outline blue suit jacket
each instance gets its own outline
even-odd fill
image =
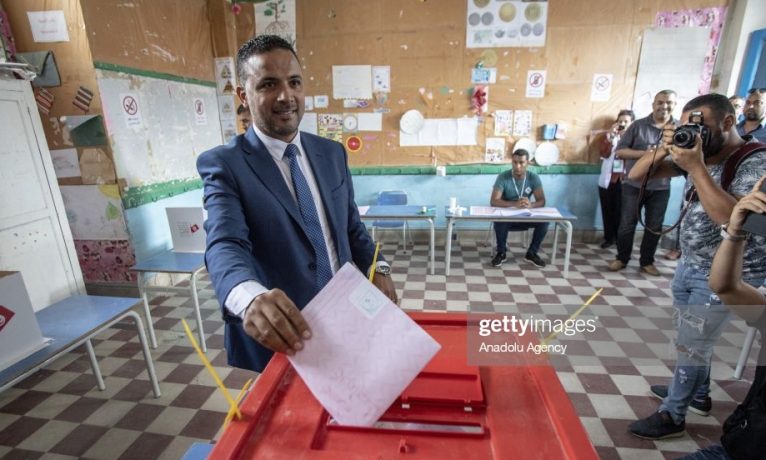
[[[240,318],[232,315],[223,306],[230,290],[243,281],[254,280],[269,289],[280,288],[301,309],[318,293],[315,284],[316,261],[314,252],[305,230],[300,211],[273,159],[251,127],[244,135],[238,136],[228,144],[206,151],[198,157],[197,167],[204,184],[204,205],[208,215],[205,225],[207,236],[206,265],[226,321],[225,340],[229,364],[261,372],[273,353],[256,342],[245,333]],[[329,226],[341,266],[350,260],[365,273],[373,261],[374,245],[361,221],[354,200],[353,187],[345,150],[339,143],[303,132],[301,136],[302,147],[312,167],[328,219]]]

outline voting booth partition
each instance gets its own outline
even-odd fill
[[[46,346],[46,342],[43,337],[21,274],[17,272],[0,271],[0,372],[35,352]]]
[[[551,364],[537,360],[510,366],[470,366],[466,360],[468,316],[464,314],[412,313],[411,317],[443,347],[373,427],[343,426],[334,421],[314,397],[283,355],[275,355],[241,405],[242,418],[229,424],[210,454],[209,459],[242,459],[257,458],[286,459],[401,459],[501,459],[516,458],[521,454],[526,459],[598,459],[597,455]]]

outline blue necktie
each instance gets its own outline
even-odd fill
[[[296,156],[299,152],[297,146],[289,143],[284,153],[289,161],[289,166],[295,193],[306,231],[315,253],[316,261],[316,289],[322,289],[333,276],[327,249],[317,211],[311,190],[301,170]]]

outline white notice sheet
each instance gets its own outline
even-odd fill
[[[343,425],[372,426],[442,347],[365,278],[359,270],[347,262],[318,295],[301,311],[312,330],[312,338],[304,342],[305,348],[288,359],[314,395],[336,421]]]

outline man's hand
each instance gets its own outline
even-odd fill
[[[277,352],[285,353],[289,355],[294,355],[296,351],[303,349],[303,339],[311,338],[311,332],[300,311],[285,293],[279,289],[272,289],[254,299],[248,307],[243,322],[243,327],[248,335],[265,347]]]
[[[766,193],[760,191],[760,189],[766,179],[764,175],[754,186],[751,193],[745,196],[737,202],[732,212],[727,229],[730,234],[735,235],[740,233],[746,217],[751,212],[762,214],[766,213]]]
[[[700,135],[696,134],[695,143],[694,148],[686,149],[670,144],[667,148],[672,157],[673,162],[679,167],[691,174],[700,169],[700,168],[705,169],[704,155],[702,149],[702,141]]]
[[[518,202],[519,207],[524,208],[529,208],[530,206],[530,202],[529,198],[525,197],[523,197],[519,199]]]
[[[394,284],[390,276],[386,276],[376,273],[373,279],[373,284],[387,297],[394,303],[398,305],[398,298],[395,289]]]

